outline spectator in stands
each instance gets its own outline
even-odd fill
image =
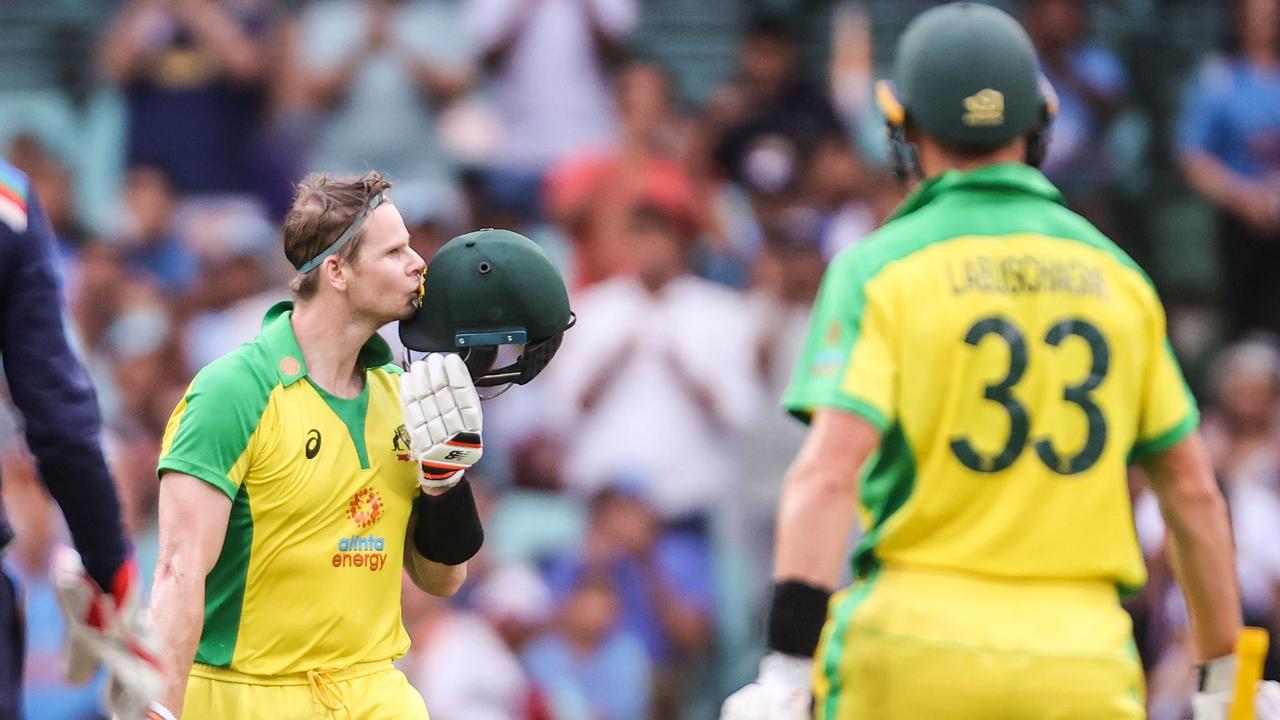
[[[1280,0],[1236,0],[1231,34],[1225,54],[1208,59],[1186,92],[1176,140],[1183,170],[1192,187],[1219,209],[1221,218],[1219,235],[1224,303],[1231,336],[1239,336],[1252,328],[1280,332],[1280,285],[1274,281],[1280,273]]]
[[[720,168],[735,182],[766,193],[777,193],[799,183],[816,142],[830,136],[845,137],[844,128],[827,94],[802,74],[799,62],[799,40],[796,30],[785,15],[759,14],[751,20],[743,45],[738,79],[718,97],[729,124],[715,151]]]
[[[176,215],[179,199],[165,171],[155,166],[138,166],[126,171],[123,193],[124,215],[120,224],[120,237],[116,240],[124,250],[127,264],[137,272],[144,273],[157,280],[171,296],[180,296],[190,289],[197,279],[198,261],[191,249],[177,233]]]
[[[1113,177],[1106,141],[1109,124],[1122,109],[1127,89],[1127,76],[1123,65],[1111,51],[1088,41],[1087,9],[1083,0],[1032,0],[1025,13],[1025,24],[1039,56],[1042,70],[1058,95],[1059,107],[1052,128],[1052,141],[1041,169],[1062,191],[1069,205],[1105,231],[1114,226],[1107,190]]]
[[[620,131],[615,144],[586,148],[553,167],[547,179],[546,196],[550,217],[567,230],[573,240],[575,285],[581,287],[634,270],[635,261],[624,230],[632,209],[640,202],[664,208],[686,235],[697,236],[701,212],[692,182],[681,163],[681,119],[674,108],[670,76],[656,64],[639,62],[627,66],[619,73],[616,85]]]
[[[491,625],[483,617],[471,612],[454,608],[443,600],[415,591],[406,579],[406,590],[403,594],[405,626],[412,638],[411,653],[405,669],[412,684],[432,699],[431,717],[437,720],[531,720],[537,716],[536,704],[531,697],[532,689],[517,657]]]
[[[784,237],[767,244],[754,263],[752,286],[747,296],[747,316],[753,320],[752,339],[754,367],[767,398],[781,398],[806,339],[810,311],[826,265],[821,248],[815,237]],[[806,435],[806,427],[770,401],[759,406],[757,417],[747,425],[743,444],[743,466],[752,469],[742,483],[742,495],[744,556],[750,559],[754,576],[760,581],[751,587],[767,587],[772,568],[774,526],[782,485],[790,460],[800,448]]]
[[[598,283],[573,301],[579,321],[548,370],[547,396],[559,399],[549,410],[565,444],[565,485],[583,495],[590,495],[620,476],[636,479],[665,519],[703,525],[738,478],[735,446],[743,426],[753,418],[760,396],[751,347],[750,322],[740,295],[687,273],[690,239],[664,209],[641,203],[628,218],[627,241],[636,253],[636,273]]]
[[[620,484],[601,491],[591,500],[591,522],[581,549],[551,559],[545,575],[555,597],[567,598],[583,578],[598,575],[608,577],[618,596],[620,608],[619,626],[641,640],[656,671],[654,679],[656,717],[676,718],[694,688],[690,686],[700,660],[704,660],[712,639],[714,592],[712,563],[707,543],[698,534],[678,529],[664,529],[660,515],[646,502],[640,489]]]
[[[126,158],[127,166],[146,165],[162,169],[181,194],[247,194],[258,190],[254,146],[270,64],[264,61],[265,41],[270,25],[269,0],[128,0],[106,33],[98,62],[108,81],[122,88],[128,104],[129,118]]]
[[[842,250],[858,243],[883,222],[901,200],[901,191],[887,174],[866,161],[845,138],[830,136],[817,144],[804,181],[804,200],[818,213],[817,244],[823,258],[829,260]],[[792,233],[791,239],[783,238],[780,244],[786,246],[804,245],[806,241]]]
[[[324,0],[307,5],[288,30],[287,75],[298,83],[299,115],[315,126],[304,169],[334,173],[358,173],[374,167],[398,182],[414,181],[452,189],[454,164],[441,145],[437,123],[442,109],[469,88],[473,79],[470,46],[457,4],[446,0]]]
[[[543,177],[550,167],[581,148],[610,144],[618,130],[608,71],[622,51],[622,44],[638,20],[638,0],[466,0],[467,26],[475,39],[477,61],[489,72],[493,94],[504,131],[504,142],[485,181],[491,202],[513,210],[525,221],[540,217]]]
[[[79,250],[88,240],[88,232],[81,222],[77,213],[70,174],[65,164],[45,147],[35,135],[23,134],[14,139],[7,154],[8,160],[30,177],[34,191],[40,199],[58,242],[58,247],[65,271]]]
[[[527,672],[546,697],[553,716],[559,720],[594,720],[599,717],[614,720],[647,720],[650,716],[651,668],[642,643],[626,631],[617,628],[620,610],[617,590],[606,575],[589,574],[579,577],[563,607],[556,630],[532,642],[521,657]]]
[[[188,219],[190,244],[199,260],[198,281],[190,294],[186,307],[189,317],[182,337],[185,366],[193,371],[254,338],[260,330],[263,316],[273,304],[288,296],[289,292],[279,274],[271,272],[285,260],[279,250],[279,240],[275,229],[252,205],[225,203],[203,207]]]

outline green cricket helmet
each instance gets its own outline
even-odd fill
[[[506,230],[484,229],[454,238],[440,248],[428,262],[419,310],[413,317],[398,324],[400,339],[407,348],[423,352],[455,352],[461,354],[477,386],[485,387],[509,383],[526,384],[548,364],[560,346],[563,334],[574,322],[565,285],[559,271],[540,247],[520,234]],[[521,346],[519,357],[504,367],[493,367],[502,346]]]
[[[875,95],[896,145],[905,142],[905,127],[909,124],[942,141],[965,148],[994,149],[1022,136],[1029,137],[1028,164],[1037,165],[1043,160],[1048,126],[1057,110],[1057,98],[1041,72],[1032,42],[1022,26],[1011,16],[995,7],[969,2],[957,2],[927,10],[912,20],[897,43],[892,82],[878,82]],[[906,149],[895,147],[895,155]]]

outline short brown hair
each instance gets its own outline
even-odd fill
[[[297,185],[295,196],[284,222],[283,238],[286,257],[295,268],[301,268],[339,238],[373,197],[391,187],[391,183],[376,171],[371,171],[362,177],[331,177],[325,174],[310,174]],[[319,267],[296,276],[289,286],[297,298],[306,299],[315,294],[318,285]],[[364,235],[362,228],[336,255],[349,263],[356,255]]]

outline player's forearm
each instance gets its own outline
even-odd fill
[[[777,521],[774,577],[776,581],[797,580],[817,587],[831,589],[838,583],[846,557],[846,539],[855,520],[856,486],[844,469],[830,466],[825,468],[802,464],[792,469],[785,483]]]
[[[1242,624],[1233,544],[1226,504],[1214,481],[1206,452],[1199,437],[1196,433],[1148,462],[1147,469],[1169,531],[1169,557],[1171,566],[1186,599],[1190,617],[1192,634],[1200,659],[1205,660],[1231,653]]]
[[[150,618],[160,650],[160,656],[168,675],[167,689],[159,701],[177,715],[181,712],[187,679],[190,672],[203,626],[204,588],[204,576],[174,563],[161,560],[157,568],[151,595]]]
[[[1202,661],[1231,653],[1242,624],[1231,534],[1225,504],[1220,494],[1215,492],[1198,498],[1186,497],[1179,501],[1185,505],[1169,518],[1169,556],[1173,571],[1186,598],[1191,624],[1192,635]]]
[[[418,588],[431,595],[445,598],[453,596],[460,588],[467,578],[467,563],[456,565],[447,565],[428,560],[410,547],[407,551],[407,566],[411,579]]]

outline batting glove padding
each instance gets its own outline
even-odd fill
[[[122,718],[141,718],[164,689],[163,669],[144,626],[138,606],[139,581],[137,568],[130,558],[115,573],[110,592],[105,592],[86,573],[79,554],[67,547],[59,547],[55,552],[51,573],[51,579],[68,631],[62,670],[71,682],[82,683],[90,679],[100,665],[107,669],[108,681],[104,690],[104,703],[110,712]]]
[[[812,699],[810,685],[812,659],[770,652],[762,659],[758,679],[735,693],[723,702],[720,720],[810,720]]]
[[[1229,720],[1233,691],[1239,666],[1237,655],[1233,654],[1208,661],[1201,669],[1200,687],[1192,698],[1193,720]],[[1280,720],[1280,683],[1273,681],[1261,681],[1256,683],[1253,717],[1257,720]]]
[[[451,487],[461,479],[461,473],[476,463],[483,455],[482,430],[482,415],[479,397],[469,373],[461,357],[453,353],[430,353],[422,360],[413,362],[401,379],[401,397],[405,415],[405,425],[411,439],[411,451],[423,470],[422,486],[435,489]]]

